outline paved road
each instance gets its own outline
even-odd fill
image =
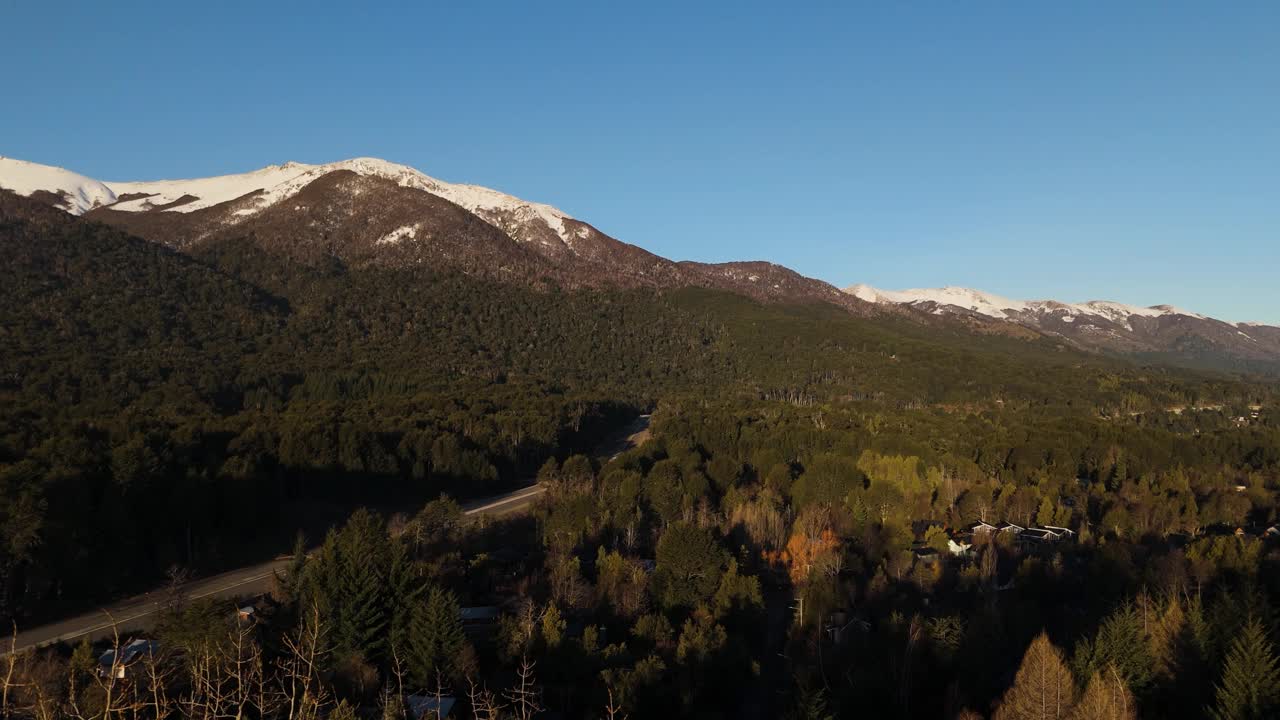
[[[52,644],[60,641],[75,642],[86,636],[93,640],[110,637],[113,632],[113,624],[123,633],[147,628],[154,618],[165,591],[159,589],[93,612],[19,632],[16,644],[18,650]],[[185,589],[189,599],[208,597],[229,598],[253,595],[268,591],[274,572],[287,566],[289,559],[279,559],[193,581]],[[502,516],[526,508],[545,490],[540,485],[533,485],[505,494],[472,502],[464,506],[464,515]],[[4,654],[8,653],[10,643],[4,642]]]
[[[151,623],[164,595],[163,588],[122,601],[97,611],[30,629],[17,635],[16,646],[18,650],[61,642],[77,642],[86,635],[92,640],[110,637],[114,626],[122,633],[144,629]],[[274,572],[287,566],[289,559],[283,558],[193,581],[185,587],[186,596],[192,600],[207,597],[232,598],[259,594],[269,590]],[[464,514],[470,516],[481,515],[495,517],[518,511],[530,505],[545,489],[535,484],[508,493],[467,503],[464,507]],[[649,415],[641,415],[598,448],[597,456],[606,459],[642,443],[648,439]],[[4,642],[0,656],[9,654],[9,643]]]

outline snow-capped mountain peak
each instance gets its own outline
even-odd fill
[[[576,239],[564,222],[571,216],[549,205],[528,202],[490,188],[441,181],[406,165],[366,156],[326,164],[314,165],[291,161],[243,173],[201,178],[148,181],[97,181],[67,170],[8,158],[0,158],[0,186],[28,196],[43,190],[69,198],[64,208],[76,215],[105,205],[118,212],[164,211],[190,213],[234,200],[240,200],[232,214],[238,218],[254,215],[294,195],[311,182],[329,173],[343,170],[390,180],[402,186],[426,191],[454,203],[513,234],[518,239],[528,239],[530,224],[546,227],[568,245]]]
[[[20,195],[29,196],[41,191],[51,193],[61,198],[57,205],[71,214],[80,215],[94,208],[111,204],[116,201],[116,194],[104,183],[66,169],[0,156],[0,188],[11,190]]]
[[[236,211],[238,215],[250,215],[294,195],[311,182],[331,172],[346,170],[361,175],[379,177],[390,180],[402,186],[427,191],[489,219],[501,214],[508,220],[539,220],[567,242],[570,238],[564,222],[568,215],[548,205],[530,203],[498,191],[474,185],[448,183],[429,176],[411,167],[375,158],[361,157],[320,165],[311,165],[292,161],[242,174],[221,176],[200,179],[109,183],[118,195],[138,194],[147,196],[116,204],[112,209],[123,211],[144,211],[160,207],[179,212],[190,212],[256,193],[250,205]]]
[[[899,291],[883,290],[864,284],[857,284],[845,291],[865,301],[880,304],[904,304],[933,303],[939,306],[953,306],[998,319],[1006,319],[1010,312],[1026,311],[1028,304],[1022,301],[1013,300],[975,289],[951,286],[929,289],[911,289]]]

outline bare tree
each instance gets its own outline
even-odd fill
[[[142,660],[141,671],[144,675],[144,687],[149,697],[141,706],[150,708],[150,716],[156,720],[164,720],[175,710],[174,703],[170,695],[169,689],[175,674],[175,665],[166,658],[155,653],[148,653]]]
[[[540,703],[540,691],[536,684],[536,678],[534,672],[536,662],[529,660],[527,656],[522,659],[520,667],[517,672],[519,682],[517,686],[507,691],[506,698],[519,720],[529,720],[543,709]]]
[[[605,710],[607,720],[628,720],[629,716],[623,711],[621,707],[615,704],[612,689],[608,688],[608,701]]]
[[[332,699],[332,695],[320,679],[321,664],[327,652],[324,647],[325,632],[318,607],[313,605],[308,618],[304,619],[295,633],[285,638],[284,643],[286,652],[279,665],[280,678],[283,689],[285,714],[286,720],[316,720]]]
[[[28,650],[11,654],[16,662],[14,677],[10,689],[8,712],[11,716],[28,717],[38,720],[53,720],[64,716],[64,700],[63,695],[67,680],[66,667],[54,653],[39,653]]]
[[[435,680],[433,689],[434,705],[436,720],[442,720],[441,711],[443,699],[450,691],[448,686],[443,677],[441,670],[437,667],[435,674]]]
[[[473,678],[468,677],[469,688],[468,697],[473,717],[477,720],[500,720],[502,710],[507,706],[500,702],[495,694],[482,686],[477,686]]]
[[[7,720],[12,716],[14,709],[11,705],[11,691],[16,690],[15,683],[15,673],[18,661],[17,643],[18,627],[16,622],[13,622],[9,651],[6,658],[6,664],[2,690],[0,690],[0,715]]]

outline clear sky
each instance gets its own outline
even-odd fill
[[[60,3],[1,0],[0,154],[57,165],[108,181],[240,172],[288,160],[320,163],[364,154],[406,163],[441,179],[482,184],[559,207],[622,239],[678,260],[768,259],[842,286],[861,281],[888,288],[967,285],[1018,298],[1169,303],[1232,320],[1280,321],[1280,2],[1199,2],[875,3],[451,2]]]

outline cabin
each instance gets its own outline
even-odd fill
[[[1046,525],[1042,528],[1056,533],[1061,540],[1074,540],[1076,537],[1076,532],[1064,527]]]
[[[1058,542],[1062,538],[1059,534],[1046,528],[1029,528],[1018,534],[1018,543],[1025,545],[1036,546],[1050,544]]]
[[[157,651],[159,646],[155,640],[135,639],[118,649],[120,656],[117,660],[117,648],[110,648],[100,656],[98,672],[99,676],[105,678],[114,677],[118,679],[125,679],[135,672],[135,667],[138,663],[151,656]]]
[[[998,531],[997,527],[981,520],[970,526],[967,531],[972,536],[991,535]]]
[[[1014,523],[1001,521],[996,527],[998,532],[1008,534],[1016,538],[1021,533],[1027,529]]]
[[[415,694],[405,697],[405,706],[409,717],[413,720],[446,720],[449,716],[456,702],[456,698],[449,696],[442,696]]]

